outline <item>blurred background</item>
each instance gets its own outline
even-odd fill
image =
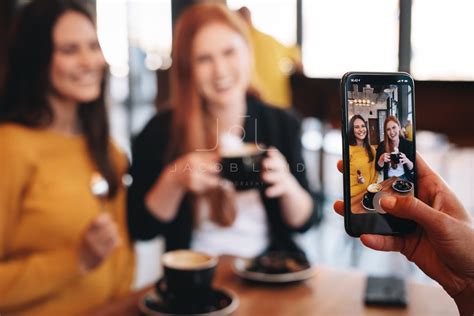
[[[342,219],[332,211],[333,200],[342,197],[342,177],[334,167],[342,152],[340,129],[340,113],[339,80],[346,71],[407,71],[415,78],[416,125],[418,150],[452,187],[469,211],[474,212],[474,60],[474,20],[471,16],[474,11],[474,2],[470,0],[358,0],[228,0],[215,2],[226,3],[233,11],[245,6],[251,11],[253,26],[284,46],[298,51],[296,60],[284,57],[277,61],[277,68],[288,84],[290,101],[281,107],[291,107],[303,117],[303,131],[302,138],[309,179],[313,190],[319,194],[324,211],[323,221],[300,240],[314,263],[361,269],[372,274],[410,276],[428,282],[428,278],[398,254],[373,252],[362,247],[359,241],[345,235]],[[169,93],[169,69],[172,65],[171,54],[173,23],[185,7],[200,1],[184,0],[85,0],[96,9],[99,39],[110,70],[108,101],[113,137],[130,155],[130,142],[155,112],[167,105]],[[149,242],[138,243],[136,249],[139,256],[137,287],[150,282],[160,274],[155,260],[150,260],[154,255],[158,260],[162,247],[160,239]],[[28,0],[1,0],[0,5],[0,70],[4,59],[7,33],[16,10]]]

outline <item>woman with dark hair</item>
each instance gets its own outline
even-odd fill
[[[92,16],[79,0],[37,0],[22,8],[15,22],[9,48],[7,66],[1,86],[0,101],[0,261],[0,314],[5,315],[69,315],[83,312],[128,292],[132,280],[134,261],[126,231],[124,190],[120,180],[127,167],[127,159],[110,141],[104,99],[104,85],[106,66],[98,41]]]
[[[378,146],[376,154],[376,167],[377,171],[383,170],[384,180],[394,176],[405,180],[414,181],[414,164],[413,162],[415,158],[413,143],[405,138],[402,134],[401,124],[395,116],[388,116],[384,123],[384,140]],[[391,155],[396,157],[394,162],[391,158]]]
[[[354,115],[349,122],[349,132],[348,136],[350,169],[351,196],[354,196],[366,190],[369,185],[378,181],[378,173],[375,169],[375,162],[374,158],[375,154],[375,148],[369,144],[367,124],[361,115]]]
[[[255,97],[255,90],[251,84],[252,56],[247,27],[240,17],[223,6],[216,4],[197,4],[183,12],[176,25],[173,43],[173,66],[171,72],[171,92],[172,110],[160,113],[151,120],[135,141],[133,148],[133,163],[131,171],[134,180],[129,192],[129,223],[132,236],[139,239],[148,239],[160,234],[165,236],[167,250],[187,248],[218,254],[225,253],[248,257],[256,256],[268,246],[293,247],[292,233],[305,231],[311,227],[316,217],[312,198],[308,192],[302,157],[298,120],[288,112],[265,105]],[[219,153],[227,146],[237,145],[240,141],[263,144],[272,148],[263,162],[262,181],[267,184],[259,188],[234,192],[233,184],[228,185],[219,177],[218,170]]]

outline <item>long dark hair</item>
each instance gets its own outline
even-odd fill
[[[74,11],[82,14],[95,24],[94,16],[80,0],[37,0],[21,8],[14,22],[12,29],[6,63],[6,69],[0,81],[0,122],[12,122],[31,127],[47,127],[52,123],[54,114],[48,101],[48,95],[52,90],[49,74],[53,50],[53,40],[52,35],[54,27],[60,16],[69,11]],[[104,75],[99,98],[87,104],[81,104],[78,108],[79,121],[87,143],[90,158],[95,163],[96,167],[109,184],[109,197],[113,197],[117,191],[119,183],[118,175],[109,153],[110,146],[108,121],[106,112],[104,90],[106,84]]]
[[[363,121],[366,127],[367,132],[365,137],[363,141],[363,146],[365,149],[369,158],[369,162],[373,161],[374,157],[371,146],[370,146],[368,138],[368,131],[367,124],[363,117],[362,116],[357,114],[352,117],[350,121],[349,126],[348,140],[349,144],[354,146],[357,145],[356,136],[355,138],[354,129],[354,123],[356,119],[359,119]]]

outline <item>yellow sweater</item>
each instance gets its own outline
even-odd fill
[[[100,211],[100,202],[92,194],[90,188],[91,178],[94,168],[88,155],[85,140],[82,136],[66,136],[45,130],[32,129],[13,124],[0,125],[0,312],[1,316],[22,315],[72,315],[79,314],[129,292],[134,270],[134,260],[127,234],[125,208],[125,191],[122,187],[116,197],[105,204],[106,209],[111,212],[118,225],[123,244],[96,269],[83,276],[79,271],[77,249],[84,230]],[[125,157],[114,147],[111,154],[122,175],[127,166]]]
[[[289,108],[292,102],[290,79],[290,75],[285,68],[290,64],[300,63],[300,52],[298,47],[288,47],[282,44],[272,37],[259,31],[251,26],[250,33],[253,48],[254,60],[254,70],[253,79],[260,91],[262,100],[272,105],[283,108]]]
[[[377,183],[378,177],[378,173],[375,168],[375,148],[371,145],[371,151],[372,149],[374,159],[370,162],[366,151],[364,147],[360,146],[349,146],[350,173],[351,196],[354,196],[367,189],[368,185],[373,183]],[[358,169],[365,180],[364,184],[359,184],[357,180],[358,176],[357,171]]]

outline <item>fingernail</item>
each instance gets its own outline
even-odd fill
[[[360,238],[363,244],[368,247],[373,249],[380,250],[383,242],[381,236],[368,234],[364,234],[360,236]]]
[[[382,207],[388,208],[389,209],[393,209],[395,207],[396,201],[397,201],[395,197],[391,196],[386,196],[388,197],[383,197],[381,200]]]

